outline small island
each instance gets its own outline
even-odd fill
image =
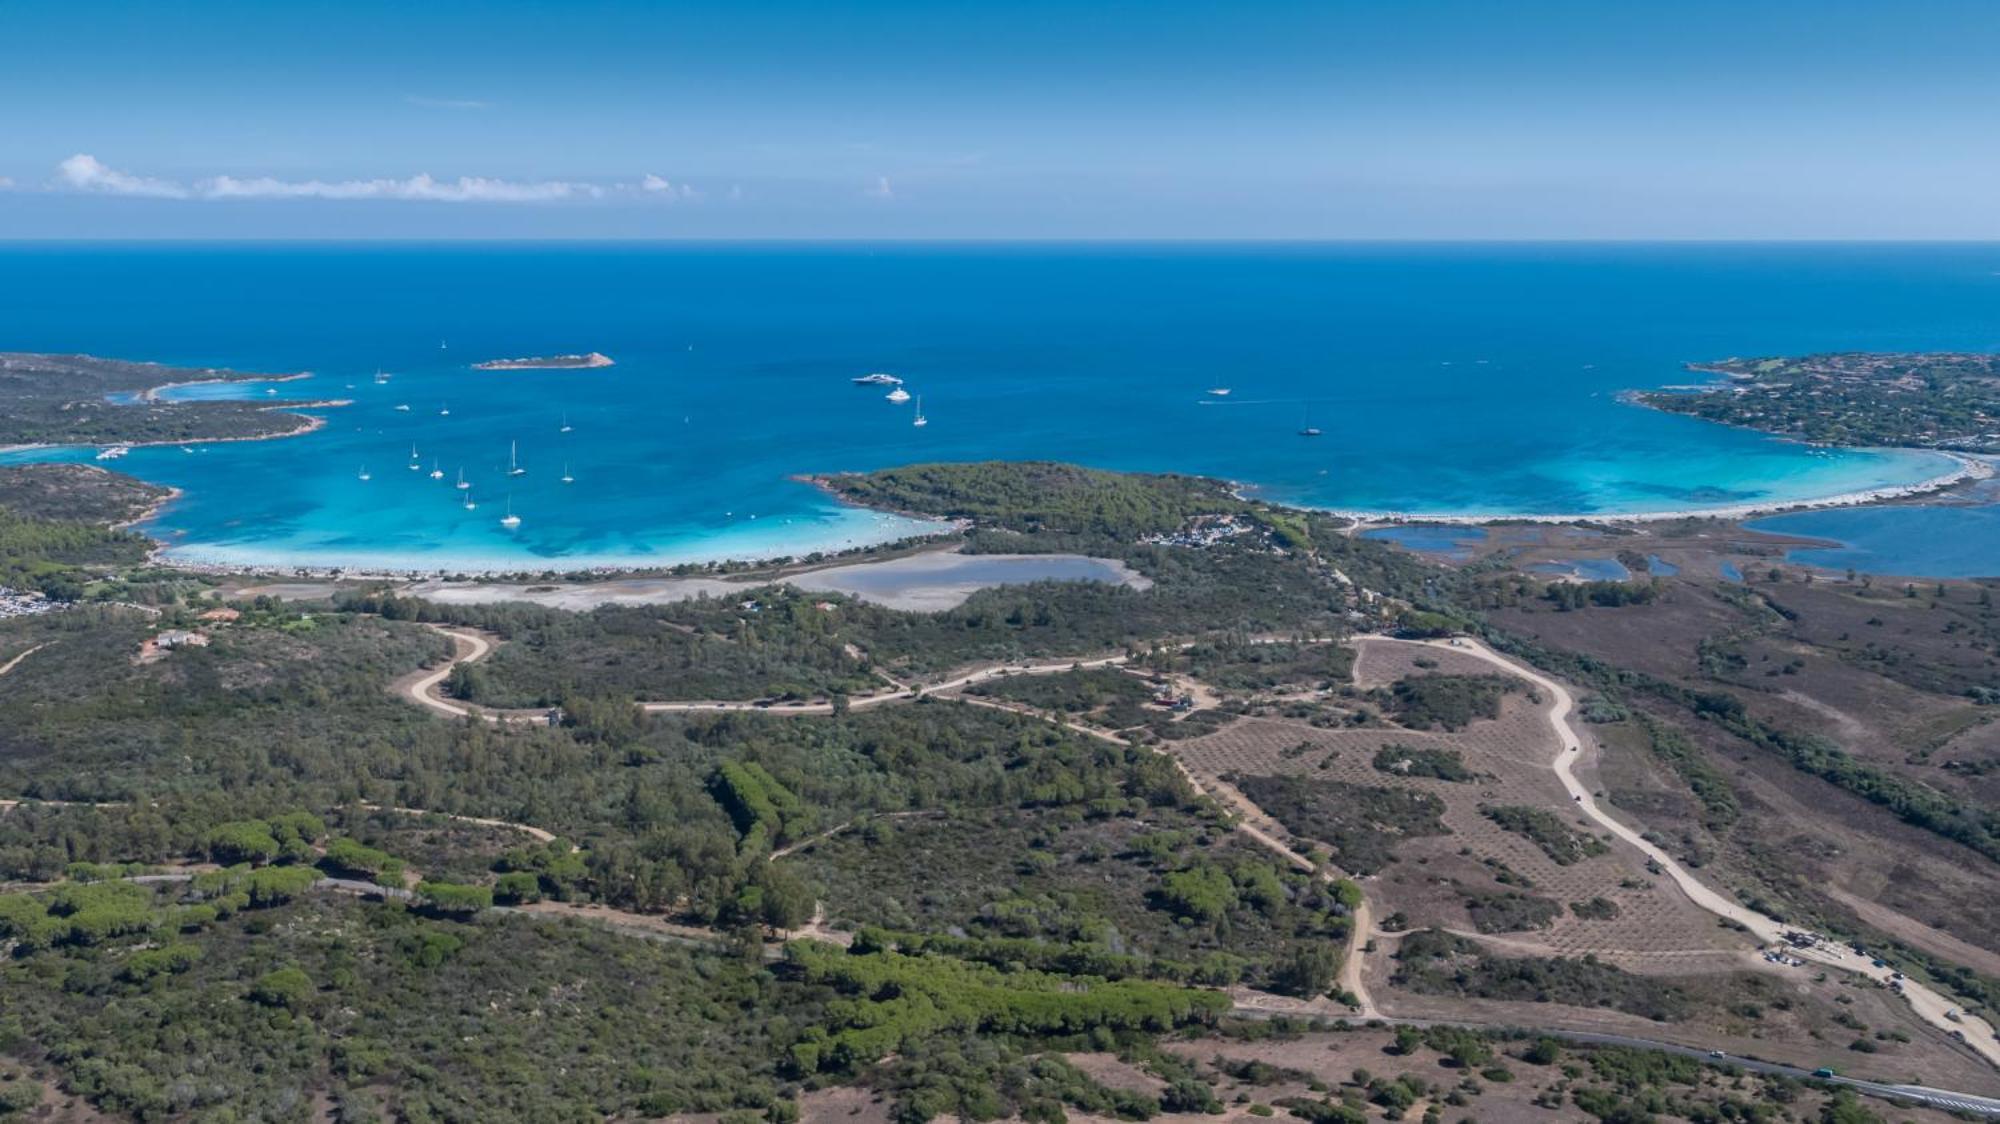
[[[495,359],[474,364],[473,369],[480,370],[580,369],[608,367],[614,365],[614,361],[602,353],[594,351],[586,354],[575,354]]]
[[[1833,353],[1795,357],[1736,358],[1690,365],[1689,370],[1724,376],[1725,381],[1709,386],[1636,392],[1631,399],[1654,408],[1827,445],[1919,448],[1966,453],[2000,453],[2000,356],[1981,353],[1938,352],[1934,353]]]

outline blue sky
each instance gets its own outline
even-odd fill
[[[2000,238],[1999,3],[1424,2],[856,3],[781,0],[685,3],[240,3],[6,0],[0,30],[10,47],[0,89],[0,237],[1249,238]]]

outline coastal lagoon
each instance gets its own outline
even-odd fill
[[[986,555],[934,552],[888,560],[818,569],[787,579],[788,583],[808,591],[838,593],[908,611],[942,611],[957,607],[980,589],[1045,581],[1093,581],[1144,590],[1153,584],[1120,561],[1065,554]]]
[[[841,506],[795,476],[936,460],[1058,458],[1112,469],[1181,471],[1227,477],[1272,500],[1338,509],[1430,514],[1613,514],[1781,503],[1925,481],[1946,467],[1927,453],[1821,450],[1622,404],[1619,390],[1691,382],[1681,362],[1733,355],[1844,349],[1991,349],[2000,252],[1989,247],[1667,246],[923,246],[447,245],[23,246],[0,247],[0,346],[314,375],[269,387],[187,387],[176,394],[348,399],[315,434],[273,441],[137,449],[116,467],[185,491],[150,527],[177,560],[254,564],[508,570],[654,565],[842,549],[935,529],[935,524]],[[618,364],[591,370],[477,371],[470,364],[497,357],[597,350]],[[851,379],[878,369],[903,377],[930,422]],[[7,457],[89,460],[92,450],[38,450]],[[464,470],[476,507],[451,485]],[[506,475],[513,442],[525,475]]]
[[[1784,535],[1831,540],[1836,545],[1788,549],[1786,560],[1836,571],[1846,570],[1908,577],[1947,578],[2000,577],[2000,504],[1976,505],[1907,505],[1798,512],[1760,519],[1747,524],[1750,529]]]

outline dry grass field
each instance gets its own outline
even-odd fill
[[[1584,654],[1694,690],[1727,692],[1754,718],[1775,728],[1817,734],[1867,766],[1946,795],[1974,810],[2000,804],[2000,707],[1978,704],[1968,694],[2000,683],[2000,624],[1989,589],[1958,583],[1946,588],[1811,581],[1791,570],[1778,584],[1758,574],[1747,588],[1670,578],[1653,604],[1565,613],[1527,602],[1491,613],[1496,626],[1555,650]],[[1644,751],[1644,738],[1627,723],[1593,728],[1600,740],[1622,751],[1604,760],[1601,777],[1617,804],[1684,854],[1707,863],[1710,879],[1861,933],[1881,933],[1992,975],[2000,952],[2000,883],[1990,858],[1897,818],[1894,812],[1801,771],[1780,754],[1759,748],[1679,709],[1640,697],[1628,700],[1682,731],[1728,785],[1742,809],[1734,824],[1718,829],[1703,828],[1686,786]],[[1961,955],[1968,946],[1986,951],[1983,960]]]
[[[1608,1087],[1615,1083],[1582,1052],[1567,1048],[1549,1065],[1526,1060],[1529,1042],[1498,1045],[1490,1064],[1464,1068],[1427,1043],[1403,1054],[1388,1029],[1357,1028],[1251,1041],[1205,1038],[1167,1043],[1164,1050],[1192,1067],[1222,1107],[1213,1113],[1163,1113],[1151,1118],[1163,1124],[1246,1124],[1297,1119],[1283,1102],[1359,1102],[1364,1120],[1422,1120],[1434,1105],[1442,1121],[1487,1124],[1584,1124],[1601,1118],[1576,1106],[1575,1090]],[[1791,1120],[1821,1120],[1828,1098],[1810,1087],[1776,1090],[1755,1076],[1701,1068],[1688,1081],[1662,1080],[1659,1087],[1677,1099],[1717,1106],[1728,1101],[1781,1103]],[[809,1092],[800,1099],[802,1124],[888,1124],[894,1118],[889,1098],[864,1088],[844,1087]],[[1071,1053],[1062,1058],[1105,1086],[1158,1096],[1167,1083],[1138,1065],[1108,1053]],[[1372,1103],[1357,1076],[1373,1081],[1411,1080],[1427,1091],[1393,1118],[1385,1105]],[[1890,1120],[1912,1124],[1941,1124],[1954,1118],[1935,1110],[1894,1108],[1865,1100],[1861,1106]],[[1071,1110],[1066,1115],[1073,1124],[1111,1124],[1111,1119]],[[675,1117],[689,1124],[713,1124],[713,1115]]]
[[[1359,786],[1420,791],[1443,801],[1446,835],[1409,838],[1393,846],[1397,862],[1363,882],[1380,920],[1401,914],[1404,928],[1438,927],[1477,935],[1479,927],[1469,907],[1477,900],[1512,893],[1547,899],[1561,912],[1547,925],[1507,932],[1509,947],[1542,955],[1578,956],[1590,953],[1639,971],[1688,964],[1731,965],[1753,944],[1721,927],[1665,881],[1648,873],[1643,855],[1621,846],[1568,865],[1557,864],[1532,840],[1502,828],[1481,811],[1484,806],[1523,806],[1548,809],[1578,834],[1594,834],[1570,804],[1550,765],[1557,745],[1546,717],[1547,701],[1516,693],[1503,700],[1501,718],[1476,723],[1459,733],[1423,732],[1386,728],[1325,729],[1283,720],[1245,718],[1207,737],[1178,744],[1173,751],[1204,781],[1283,774]],[[1492,668],[1470,656],[1383,639],[1360,640],[1356,686],[1385,686],[1407,675],[1491,673]],[[1385,772],[1375,766],[1376,754],[1386,745],[1452,750],[1479,779],[1459,782]],[[1617,915],[1593,920],[1577,916],[1570,903],[1611,902]],[[1418,658],[1438,666],[1419,668]]]
[[[1995,1087],[1990,1068],[1922,1023],[1896,998],[1878,988],[1762,960],[1754,941],[1693,904],[1637,850],[1603,835],[1578,814],[1551,767],[1558,746],[1546,711],[1552,701],[1519,691],[1503,699],[1499,716],[1451,733],[1381,727],[1329,728],[1280,719],[1245,717],[1212,734],[1170,747],[1199,780],[1243,804],[1242,787],[1268,788],[1251,778],[1290,777],[1312,784],[1421,792],[1440,801],[1446,834],[1395,838],[1387,866],[1361,880],[1379,927],[1364,958],[1364,981],[1380,1010],[1403,1017],[1467,1018],[1623,1033],[1815,1066],[1832,1062],[1846,1069],[1974,1089]],[[1685,999],[1685,1013],[1666,1023],[1601,1007],[1425,994],[1394,983],[1397,952],[1409,934],[1434,927],[1472,940],[1497,959],[1532,961],[1591,959],[1658,982]],[[1586,746],[1579,774],[1594,788],[1614,787],[1687,801],[1684,787],[1629,736],[1628,726],[1583,727],[1587,739],[1602,729],[1615,735]],[[1365,692],[1410,676],[1491,674],[1493,667],[1468,654],[1377,637],[1358,640],[1354,687]],[[1491,808],[1541,809],[1557,825],[1598,852],[1561,863],[1533,839],[1495,822]],[[1383,746],[1454,754],[1474,778],[1460,781],[1386,771],[1376,763]],[[1311,833],[1293,830],[1253,803],[1251,819],[1305,850],[1328,850]],[[1868,1054],[1849,1049],[1856,1040],[1867,1040]]]

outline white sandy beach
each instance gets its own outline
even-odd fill
[[[1906,499],[1993,477],[2000,458],[1938,451],[1956,463],[1953,470],[1918,483],[1862,490],[1821,498],[1766,501],[1726,506],[1639,512],[1553,513],[1426,513],[1319,508],[1329,514],[1355,520],[1360,524],[1378,525],[1408,523],[1459,525],[1480,525],[1505,522],[1555,524],[1582,523],[1640,523],[1709,518],[1733,519],[1823,508],[1857,506]]]

